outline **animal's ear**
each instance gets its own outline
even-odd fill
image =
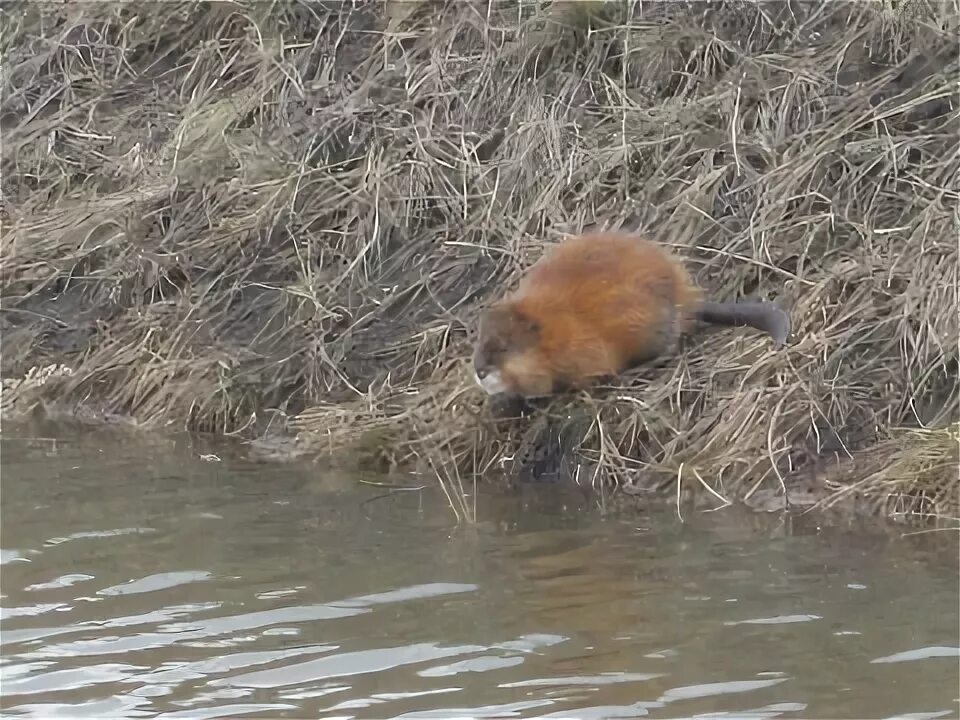
[[[494,327],[503,325],[505,321],[509,321],[511,316],[507,308],[501,303],[497,303],[489,306],[485,309],[481,316],[481,326],[487,326]]]

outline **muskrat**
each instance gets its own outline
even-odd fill
[[[681,262],[664,248],[636,234],[624,232],[591,232],[570,238],[549,250],[527,273],[513,294],[496,302],[482,314],[473,359],[475,380],[487,394],[535,398],[570,389],[580,389],[601,378],[610,378],[645,361],[653,360],[673,350],[681,334],[689,331],[696,320],[715,325],[748,326],[769,334],[777,348],[785,344],[792,324],[787,313],[770,301],[709,302],[692,282]]]

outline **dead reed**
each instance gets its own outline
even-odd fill
[[[541,9],[531,2],[236,2],[8,3],[3,8],[2,305],[4,409],[21,412],[40,399],[132,416],[138,421],[255,437],[293,431],[301,451],[352,449],[366,458],[434,473],[459,509],[477,474],[506,468],[539,476],[557,473],[654,497],[774,507],[864,497],[872,510],[902,516],[958,518],[957,429],[960,124],[957,109],[959,0],[915,0],[909,3],[557,2]],[[531,419],[495,424],[468,376],[469,342],[479,307],[513,284],[547,242],[589,225],[637,227],[681,251],[698,281],[716,297],[774,296],[794,314],[795,341],[777,354],[755,333],[719,332],[688,339],[678,358],[624,375],[619,385],[556,400]],[[828,477],[816,471],[828,457],[845,458]]]

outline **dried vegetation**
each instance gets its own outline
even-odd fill
[[[855,498],[886,514],[957,518],[958,236],[958,0],[915,0],[909,3],[817,2],[450,2],[170,2],[7,3],[4,7],[2,260],[4,408],[15,413],[42,399],[156,423],[261,438],[295,432],[300,451],[349,449],[357,457],[435,472],[456,505],[477,474],[506,468],[537,478],[558,474],[651,497],[746,503],[765,509]],[[757,334],[723,331],[689,338],[678,357],[625,375],[620,385],[560,399],[523,420],[495,423],[469,376],[469,342],[479,307],[512,284],[548,242],[590,225],[640,227],[684,255],[697,281],[718,297],[774,296],[794,314],[795,342],[778,354]]]

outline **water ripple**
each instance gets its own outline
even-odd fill
[[[869,662],[874,663],[891,663],[908,662],[933,658],[956,657],[960,657],[960,647],[946,646],[931,646],[902,652],[874,659]]]

